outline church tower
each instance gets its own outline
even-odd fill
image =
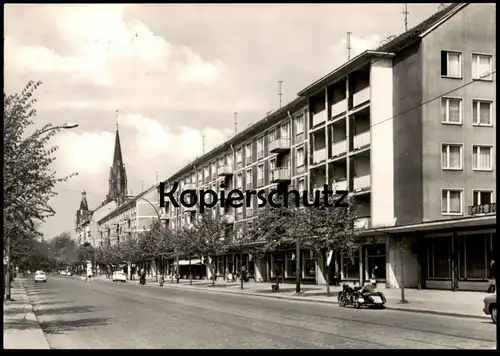
[[[119,205],[125,201],[127,192],[127,178],[122,156],[120,140],[119,134],[118,121],[116,125],[115,145],[114,149],[113,162],[110,168],[109,181],[109,190],[107,198],[108,202],[114,200]],[[117,112],[117,120],[118,118],[118,110]]]

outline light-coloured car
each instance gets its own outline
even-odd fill
[[[66,275],[66,271],[65,270],[61,270],[59,273],[59,275],[64,276]]]
[[[45,273],[42,271],[36,271],[34,279],[35,283],[41,282],[46,284],[47,280]]]
[[[484,306],[483,310],[485,314],[490,315],[493,322],[495,325],[497,322],[497,315],[496,296],[496,292],[495,294],[491,294],[487,295],[484,299]]]
[[[119,281],[120,282],[126,282],[126,276],[124,272],[122,271],[116,271],[118,272],[114,272],[112,276],[112,281],[115,282]]]

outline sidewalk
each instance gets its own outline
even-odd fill
[[[33,310],[33,308],[26,293],[23,283],[18,278],[12,282],[11,297],[12,301],[4,301],[4,313],[3,317],[4,329],[4,349],[50,349],[46,339]]]

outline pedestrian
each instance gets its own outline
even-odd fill
[[[375,265],[372,272],[371,279],[371,283],[376,289],[377,283],[377,271],[378,267],[379,266]]]
[[[92,267],[87,267],[86,277],[85,282],[89,281],[90,282],[92,278]]]
[[[244,281],[242,282],[247,282],[247,271],[245,266],[244,265],[241,269],[241,274],[240,278]]]
[[[495,293],[496,289],[496,280],[495,282],[496,275],[496,268],[495,261],[492,257],[490,265],[490,275],[492,279],[489,282],[488,293]]]

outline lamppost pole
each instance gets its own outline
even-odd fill
[[[5,300],[11,300],[11,277],[12,273],[11,268],[11,242],[10,233],[8,233],[6,237],[6,255],[4,259],[4,264],[6,264],[6,281],[5,296]],[[30,138],[34,138],[40,136],[40,135],[53,130],[64,129],[70,129],[78,127],[78,124],[70,123],[66,123],[60,126],[51,127],[43,130]],[[20,145],[27,144],[34,141],[24,140]]]

